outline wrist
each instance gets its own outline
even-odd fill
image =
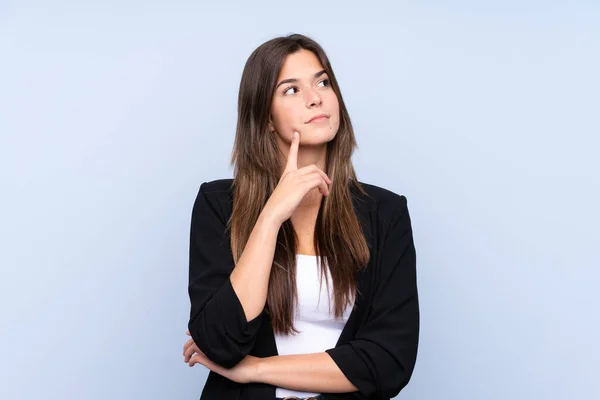
[[[259,215],[258,222],[262,225],[264,225],[277,231],[278,231],[282,224],[282,223],[276,216],[269,208],[265,207]]]

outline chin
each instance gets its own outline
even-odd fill
[[[306,133],[301,136],[301,145],[313,145],[315,146],[325,144],[333,140],[337,133],[337,129],[330,130],[328,126],[324,130],[323,128],[312,131],[314,132]]]
[[[335,134],[339,127],[333,124],[325,123],[319,124],[307,124],[303,130],[306,135],[313,135],[311,134],[320,135],[326,135]]]

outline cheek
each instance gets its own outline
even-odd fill
[[[275,121],[280,129],[285,129],[290,126],[294,126],[302,121],[302,115],[300,111],[298,106],[293,104],[287,103],[279,104],[274,114]]]
[[[331,119],[335,122],[335,124],[339,126],[340,120],[340,112],[338,103],[336,101],[335,105],[330,108]]]
[[[331,111],[330,112],[331,116],[334,117],[339,118],[339,103],[337,97],[333,92],[330,97],[328,97],[326,104],[326,108]]]
[[[297,106],[296,108],[293,104],[287,103],[281,107],[281,114],[283,118],[281,119],[288,120],[293,119],[297,113]]]
[[[279,102],[276,106],[272,108],[272,112],[274,120],[277,125],[283,125],[296,122],[297,119],[299,118],[298,107],[293,104],[289,102]]]

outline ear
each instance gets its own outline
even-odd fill
[[[271,121],[271,119],[269,119],[267,127],[270,132],[274,132],[275,130],[275,129]]]

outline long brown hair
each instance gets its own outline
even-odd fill
[[[349,304],[357,298],[356,274],[369,262],[370,252],[352,203],[351,184],[366,195],[358,181],[351,160],[353,151],[358,148],[350,119],[329,60],[321,46],[311,38],[297,33],[269,40],[258,47],[249,57],[243,70],[238,97],[238,116],[235,141],[232,152],[231,163],[234,167],[233,194],[233,211],[228,223],[231,234],[231,246],[235,264],[239,260],[258,217],[271,194],[278,184],[282,168],[276,138],[268,129],[271,105],[278,77],[287,56],[302,49],[312,51],[319,60],[329,77],[331,86],[338,98],[340,115],[340,125],[337,134],[327,145],[325,173],[331,178],[330,195],[322,197],[315,228],[314,245],[317,254],[326,263],[321,263],[321,283],[324,276],[329,290],[329,283],[324,269],[328,267],[333,281],[334,297],[334,315],[338,319]],[[282,224],[279,231],[270,276],[267,299],[266,312],[270,317],[274,332],[282,334],[298,333],[293,324],[297,300],[296,279],[296,250],[298,237],[290,218]]]

